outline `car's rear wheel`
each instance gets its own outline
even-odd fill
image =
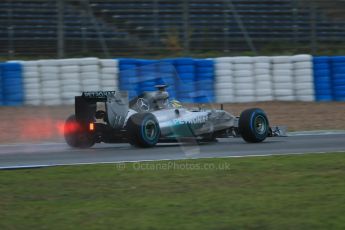
[[[138,147],[152,147],[156,145],[159,139],[160,135],[160,128],[157,120],[153,114],[149,113],[137,113],[133,115],[128,119],[127,126],[128,137],[130,144],[131,144]]]
[[[83,126],[76,119],[75,115],[70,115],[72,116],[68,117],[65,123],[64,128],[64,137],[67,144],[72,147],[77,148],[88,148],[94,145],[95,144],[95,140],[93,139],[91,134],[87,132]]]
[[[242,112],[239,119],[239,130],[240,134],[245,141],[251,143],[256,143],[261,142],[265,140],[269,133],[269,122],[267,117],[264,111],[260,109],[256,108],[252,108],[254,109],[249,109]]]

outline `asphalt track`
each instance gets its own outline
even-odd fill
[[[194,143],[188,143],[159,144],[156,148],[142,149],[138,149],[127,144],[97,144],[93,147],[89,149],[73,149],[69,147],[64,143],[21,144],[0,145],[0,169],[17,168],[54,166],[59,165],[69,165],[82,164],[128,162],[163,160],[190,159],[197,158],[228,157],[258,156],[286,154],[320,153],[327,152],[345,152],[345,132],[334,133],[296,133],[287,137],[282,137],[268,138],[265,142],[256,144],[250,144],[246,143],[240,138],[233,138],[221,139],[216,143],[211,143],[198,145]]]

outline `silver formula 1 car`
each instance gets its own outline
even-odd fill
[[[235,137],[241,136],[246,142],[253,143],[261,142],[270,136],[279,136],[284,135],[284,131],[278,127],[272,129],[269,125],[268,118],[263,110],[256,108],[245,110],[237,117],[221,109],[207,109],[199,108],[189,109],[184,107],[177,101],[168,99],[168,94],[162,85],[157,91],[151,92],[146,92],[130,101],[128,99],[127,92],[108,91],[90,92],[83,92],[82,95],[75,98],[75,115],[71,115],[66,121],[64,129],[64,136],[67,143],[70,147],[85,148],[90,147],[97,143],[103,142],[108,143],[127,143],[139,147],[152,147],[161,142],[180,142],[186,140],[192,139],[198,142],[209,142],[214,141],[218,138]]]

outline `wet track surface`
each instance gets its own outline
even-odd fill
[[[24,144],[0,145],[0,168],[22,167],[81,164],[138,161],[199,158],[226,157],[260,155],[296,154],[307,153],[334,152],[345,152],[345,133],[339,134],[325,134],[311,135],[309,134],[270,138],[263,143],[251,144],[246,143],[240,138],[235,138],[221,139],[216,143],[211,143],[198,145],[188,144],[159,144],[156,148],[140,149],[133,147],[128,144],[97,144],[93,147],[89,149],[73,149],[69,147],[64,143]]]

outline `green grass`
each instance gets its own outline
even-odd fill
[[[335,153],[333,154],[319,154],[246,158],[210,159],[148,163],[138,164],[139,163],[56,167],[30,170],[0,171],[0,229],[244,229],[345,229],[345,153]],[[213,166],[218,169],[197,169],[207,167]],[[190,169],[181,169],[186,166]]]

